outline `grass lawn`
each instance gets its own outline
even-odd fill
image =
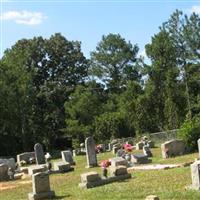
[[[50,175],[51,188],[54,190],[57,195],[55,199],[78,200],[122,200],[129,200],[133,199],[136,200],[145,199],[146,196],[152,194],[159,196],[160,200],[166,199],[169,200],[196,200],[200,199],[200,191],[185,190],[185,186],[191,185],[191,174],[190,167],[184,167],[171,169],[167,170],[137,171],[132,172],[132,178],[125,181],[117,182],[94,188],[90,189],[81,189],[77,186],[80,181],[80,174],[89,171],[101,171],[100,167],[90,169],[86,169],[86,160],[85,156],[77,156],[75,159],[76,162],[75,171],[63,174],[58,174]],[[27,200],[27,194],[32,191],[31,179],[28,178],[23,180],[18,180],[11,182],[0,183],[0,187],[10,187],[10,189],[0,190],[0,200]],[[152,150],[153,156],[152,163],[164,164],[181,163],[193,161],[198,157],[198,153],[184,155],[179,157],[167,159],[165,160],[161,158],[161,151],[159,147]],[[104,153],[98,155],[98,162],[104,159],[113,157],[112,153]]]

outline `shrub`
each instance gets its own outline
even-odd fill
[[[191,120],[187,120],[182,124],[181,128],[178,133],[178,136],[185,141],[188,151],[194,151],[198,149],[197,141],[200,137],[200,118],[195,118]]]

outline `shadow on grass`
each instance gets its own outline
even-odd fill
[[[70,197],[70,195],[66,195],[64,196],[57,196],[54,198],[52,199],[55,200],[64,199],[66,197]]]

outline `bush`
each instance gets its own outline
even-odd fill
[[[181,128],[178,133],[178,136],[185,141],[188,151],[194,151],[198,149],[197,141],[200,137],[200,118],[195,118],[191,120],[192,121],[187,120],[182,124]]]

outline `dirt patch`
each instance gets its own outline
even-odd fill
[[[31,180],[27,181],[14,182],[13,184],[13,182],[7,183],[0,183],[0,191],[9,190],[13,189],[19,186],[19,185],[23,185],[28,184],[32,182]]]

